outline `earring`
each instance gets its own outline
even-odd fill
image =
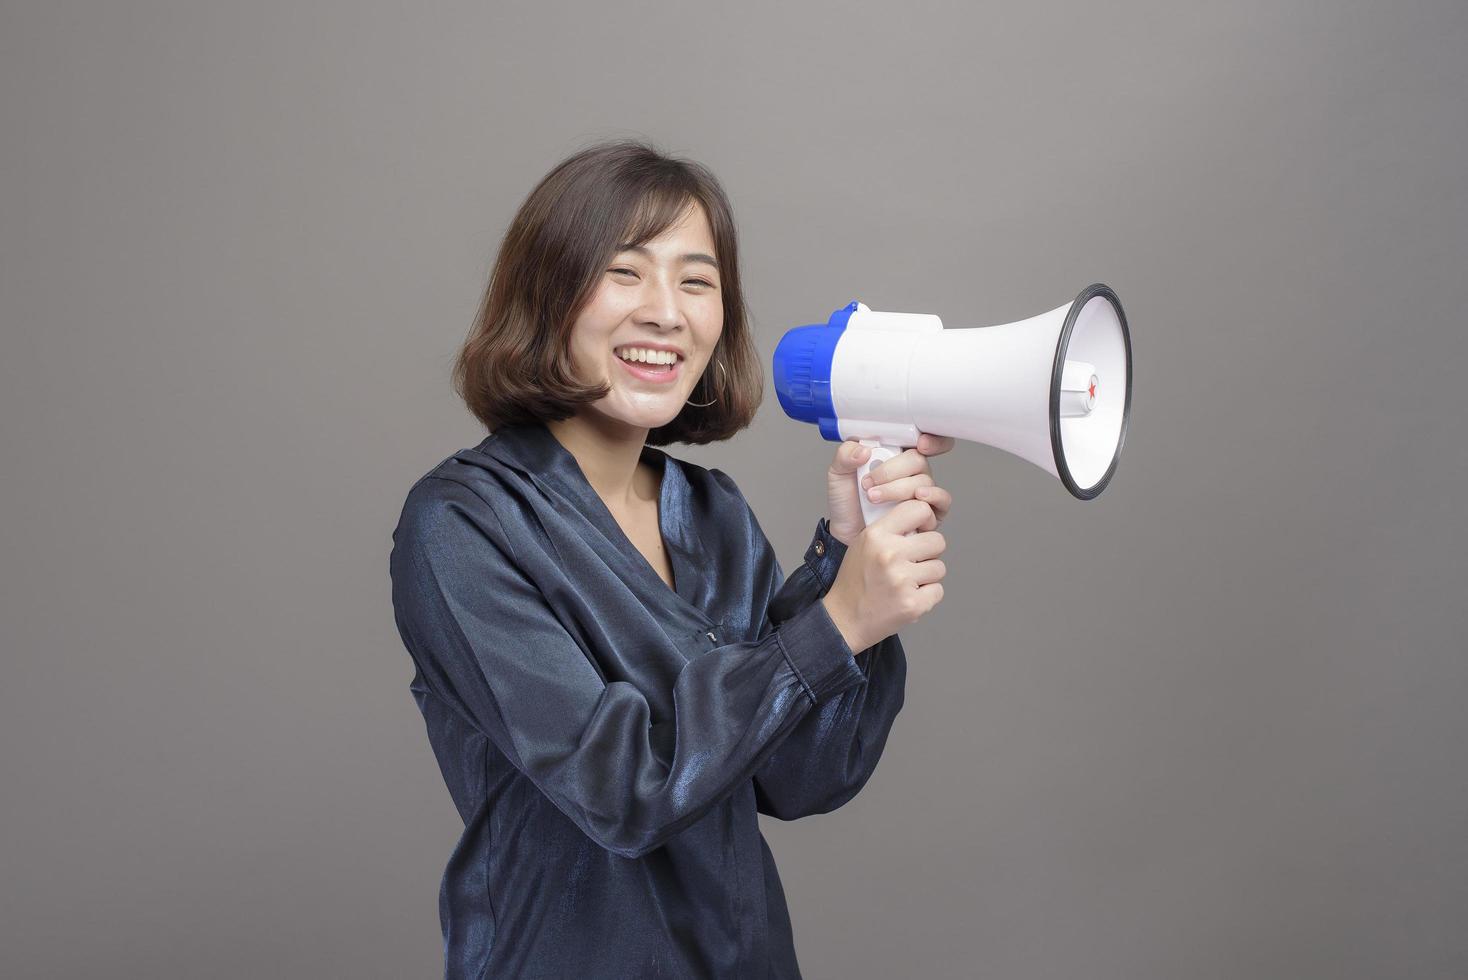
[[[716,397],[705,403],[697,403],[690,401],[686,402],[687,405],[695,407],[708,407],[718,402]],[[715,362],[722,378],[724,371],[722,360]],[[707,371],[700,380],[705,382],[705,387],[707,387],[706,383]]]

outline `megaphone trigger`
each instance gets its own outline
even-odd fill
[[[876,520],[887,513],[896,505],[896,501],[873,502],[862,487],[862,482],[873,467],[903,452],[903,447],[884,444],[881,440],[864,438],[857,441],[870,449],[869,458],[860,465],[854,476],[862,509],[864,524],[869,526]]]

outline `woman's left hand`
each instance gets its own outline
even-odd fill
[[[951,508],[951,494],[935,485],[927,457],[944,454],[954,448],[955,438],[922,433],[917,447],[908,449],[872,468],[859,491],[853,475],[870,456],[870,449],[852,438],[842,442],[828,471],[828,499],[830,532],[836,539],[849,546],[865,527],[859,494],[874,488],[879,489],[879,503],[917,498],[930,504],[940,525]]]

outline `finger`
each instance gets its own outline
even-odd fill
[[[924,500],[932,506],[938,517],[940,523],[947,518],[951,509],[952,497],[950,493],[944,489],[934,485],[918,487],[913,494],[916,499]]]
[[[915,449],[908,449],[872,467],[862,482],[864,489],[906,476],[928,471],[927,459]]]
[[[920,531],[905,536],[901,545],[903,556],[908,560],[914,562],[924,562],[938,557],[946,551],[947,541],[941,531],[934,529]]]
[[[897,501],[891,510],[874,521],[869,527],[880,528],[889,533],[905,535],[913,531],[935,530],[937,525],[936,517],[931,507],[925,502],[912,499]]]
[[[912,498],[917,496],[916,491],[921,488],[930,486],[935,482],[929,473],[919,473],[912,476],[892,480],[867,489],[867,498],[876,501],[888,501]]]
[[[955,438],[951,436],[942,436],[930,433],[922,433],[917,448],[919,452],[929,456],[942,454],[952,450],[956,442]]]
[[[942,583],[935,582],[917,587],[918,594],[928,603],[927,607],[930,612],[934,608],[942,601],[944,593]]]
[[[936,558],[917,562],[914,567],[914,584],[921,585],[932,583],[942,580],[946,574],[946,564],[941,560]]]

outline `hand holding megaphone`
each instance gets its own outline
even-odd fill
[[[952,437],[922,434],[916,447],[883,458],[878,457],[876,448],[854,440],[845,440],[839,444],[827,474],[829,529],[832,536],[848,546],[864,529],[899,500],[917,497],[933,506],[940,525],[950,513],[953,498],[947,489],[937,486],[928,459],[951,451],[956,443]],[[872,490],[879,495],[877,500],[872,500]]]
[[[946,565],[938,558],[947,546],[943,535],[937,530],[938,518],[929,503],[911,498],[897,502],[890,510],[865,528],[848,547],[833,585],[820,601],[854,653],[865,650],[930,612],[942,599]]]

